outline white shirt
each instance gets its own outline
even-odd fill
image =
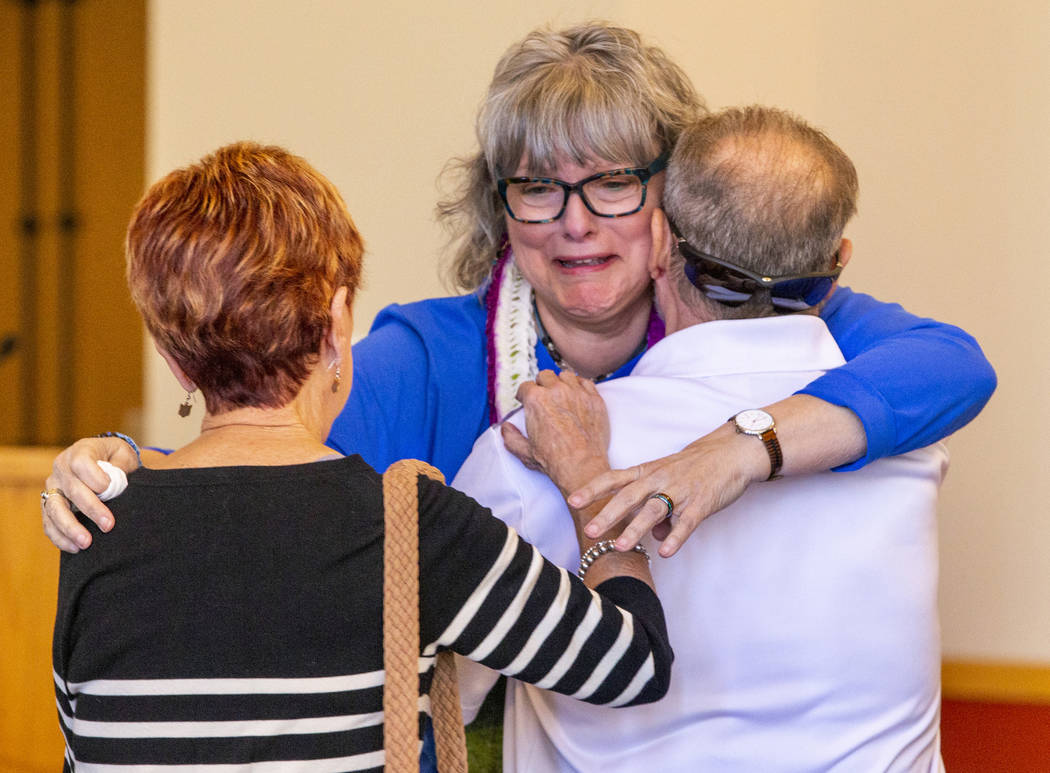
[[[794,477],[751,486],[739,500],[701,524],[675,557],[661,560],[649,543],[655,585],[663,602],[676,658],[669,695],[657,704],[621,709],[595,707],[509,680],[504,731],[504,771],[716,772],[933,771],[941,769],[939,748],[940,656],[937,604],[936,492],[947,465],[947,452],[939,445],[876,462],[859,471]],[[786,397],[844,359],[822,321],[813,315],[702,323],[670,335],[645,354],[631,376],[599,385],[611,418],[610,463],[616,468],[666,456],[712,430],[743,409],[766,405]],[[525,468],[504,449],[497,428],[483,434],[452,484],[483,503],[557,564],[575,568],[579,555],[570,516],[556,487],[545,476]],[[496,674],[461,660],[461,690],[466,718],[472,718]]]

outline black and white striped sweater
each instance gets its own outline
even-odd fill
[[[210,770],[382,770],[382,586],[383,514],[380,476],[357,456],[305,465],[137,471],[124,494],[110,503],[118,525],[110,534],[95,533],[91,549],[63,557],[53,647],[54,676],[60,721],[67,740],[66,769],[89,771],[132,766],[198,765]],[[657,700],[666,691],[672,657],[660,606],[651,590],[639,581],[621,577],[602,584],[599,595],[551,563],[483,508],[456,491],[420,477],[421,715],[429,711],[428,691],[435,653],[446,647],[517,678],[598,704],[630,705]]]

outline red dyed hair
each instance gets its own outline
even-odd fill
[[[363,242],[336,187],[304,160],[279,147],[242,142],[225,146],[196,163],[174,171],[151,186],[133,213],[126,240],[127,278],[131,294],[152,336],[203,392],[209,412],[215,414],[244,406],[279,407],[293,399],[316,363],[323,336],[331,324],[329,309],[335,291],[347,285],[350,304],[361,278]]]

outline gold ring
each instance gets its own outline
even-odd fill
[[[46,503],[49,498],[57,494],[65,497],[65,494],[58,488],[49,488],[41,492],[40,497],[42,504]]]

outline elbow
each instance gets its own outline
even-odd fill
[[[985,360],[984,365],[977,377],[976,391],[981,402],[981,408],[988,402],[997,387],[998,380],[995,371],[990,362]]]
[[[961,330],[957,330],[957,341],[966,352],[969,360],[969,367],[960,372],[966,373],[969,384],[969,392],[978,411],[988,402],[997,387],[997,375],[992,365],[989,361],[975,338]],[[959,367],[963,365],[963,359],[958,360]]]
[[[656,670],[644,691],[646,699],[637,703],[654,703],[665,696],[671,688],[671,664],[674,659],[674,654],[669,651],[667,659],[661,664],[657,661]]]
[[[624,707],[640,705],[659,701],[667,695],[671,685],[672,664],[674,659],[674,654],[667,642],[662,642],[654,647],[652,654],[653,674],[643,688],[632,700],[621,704],[613,704],[619,707]]]
[[[668,646],[665,651],[660,657],[656,659],[654,675],[650,682],[654,696],[651,701],[659,700],[665,697],[670,688],[672,668],[674,657],[673,650]]]
[[[650,644],[653,670],[653,674],[646,686],[638,697],[637,703],[645,703],[654,702],[663,698],[668,693],[671,684],[672,666],[675,658],[663,615],[661,614],[656,625],[650,627],[647,631]]]
[[[997,388],[998,382],[996,373],[992,365],[984,355],[976,341],[972,341],[974,352],[971,367],[959,372],[965,374],[960,391],[964,390],[969,399],[960,403],[960,415],[959,426],[963,426],[968,423],[980,413],[988,402]]]

